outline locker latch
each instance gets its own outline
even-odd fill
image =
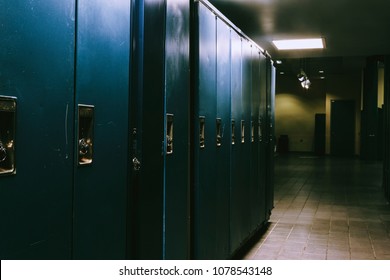
[[[169,154],[173,154],[173,123],[174,115],[172,114],[167,114],[166,121],[166,153]]]
[[[15,163],[15,136],[16,128],[15,130],[16,118],[16,98],[12,97],[0,96],[0,175],[15,174],[16,170]]]
[[[254,121],[251,121],[251,142],[253,143],[255,140],[255,130]]]
[[[94,123],[94,106],[90,105],[78,105],[78,127],[79,125],[78,134],[78,161],[79,165],[87,165],[92,163],[93,159],[93,143],[94,135],[93,131]]]
[[[139,171],[141,167],[141,163],[135,156],[132,161],[133,163],[133,170],[135,171]]]

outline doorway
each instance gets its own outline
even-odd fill
[[[336,156],[353,156],[355,153],[355,100],[331,100],[331,141],[330,145],[331,155]]]

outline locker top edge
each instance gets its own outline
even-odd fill
[[[255,42],[233,23],[224,15],[212,4],[207,0],[193,0],[194,3],[201,3],[206,7],[220,19],[223,21],[239,34],[244,38],[257,47],[261,52],[264,56],[271,58],[270,54],[264,49]]]

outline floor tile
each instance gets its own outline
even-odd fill
[[[296,154],[285,156],[278,156],[275,160],[275,181],[274,208],[266,230],[260,238],[244,257],[244,259],[283,260],[307,259],[318,260],[353,260],[390,259],[390,206],[384,199],[381,188],[382,166],[381,162],[368,164],[356,158],[307,157]]]

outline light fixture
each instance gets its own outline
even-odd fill
[[[298,79],[301,84],[302,88],[306,89],[310,89],[309,88],[311,84],[311,83],[305,72],[301,69],[297,76]]]
[[[278,50],[292,50],[313,49],[323,49],[325,44],[324,43],[324,39],[322,38],[310,38],[306,39],[302,39],[282,40],[274,40],[272,41],[275,46]]]
[[[275,60],[276,64],[280,65],[281,63],[282,65],[282,61],[280,60],[276,60],[276,62]]]

